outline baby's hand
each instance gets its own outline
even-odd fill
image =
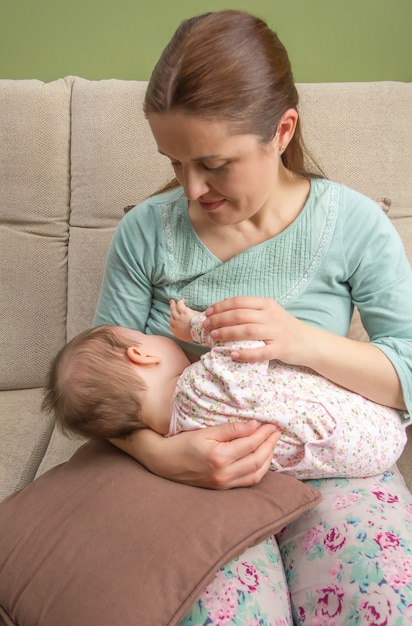
[[[190,329],[190,324],[193,317],[198,314],[198,312],[187,307],[184,300],[182,299],[176,303],[173,299],[169,301],[171,315],[170,318],[169,326],[175,337],[181,340],[191,342],[192,340]]]

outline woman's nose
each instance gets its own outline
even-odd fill
[[[183,186],[186,197],[190,200],[196,200],[203,195],[210,189],[205,178],[201,173],[192,171],[190,172],[185,172],[183,175]]]

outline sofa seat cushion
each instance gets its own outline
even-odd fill
[[[208,490],[175,483],[151,474],[137,462],[106,442],[88,442],[81,446],[69,461],[49,470],[22,490],[0,503],[0,614],[6,622],[20,626],[65,626],[99,624],[111,624],[156,626],[179,623],[219,567],[248,547],[275,533],[321,499],[319,492],[312,487],[282,474],[269,472],[258,486],[223,491]]]

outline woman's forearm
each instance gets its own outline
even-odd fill
[[[395,369],[388,357],[376,346],[370,343],[355,341],[346,337],[341,337],[322,330],[313,329],[306,362],[302,364],[310,367],[330,380],[375,402],[400,409],[405,409],[400,381]]]
[[[173,468],[168,468],[172,461],[169,454],[164,458],[162,447],[166,441],[164,436],[157,433],[149,428],[143,428],[136,431],[130,435],[122,438],[110,439],[111,443],[135,459],[155,474],[168,477]]]
[[[113,444],[137,460],[153,473],[173,481],[209,488],[222,489],[252,485],[260,481],[268,470],[279,435],[274,426],[269,424],[262,425],[253,420],[244,423],[236,422],[181,433],[172,437],[165,437],[147,428],[138,430],[128,437],[110,440]]]
[[[200,452],[194,462],[190,457],[190,440],[184,433],[171,437],[165,437],[148,428],[143,428],[136,431],[127,437],[109,440],[113,444],[142,464],[150,471],[155,474],[173,481],[205,486],[208,479],[207,473],[204,467]],[[189,449],[188,453],[186,445]]]

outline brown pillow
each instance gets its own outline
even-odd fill
[[[179,484],[157,477],[109,443],[88,442],[81,447],[68,462],[51,469],[22,490],[0,502],[0,613],[7,624],[22,626],[111,626],[118,623],[122,626],[159,626],[178,624],[220,567],[248,547],[279,531],[284,526],[321,500],[317,490],[293,478],[270,471],[257,486],[218,492]]]

